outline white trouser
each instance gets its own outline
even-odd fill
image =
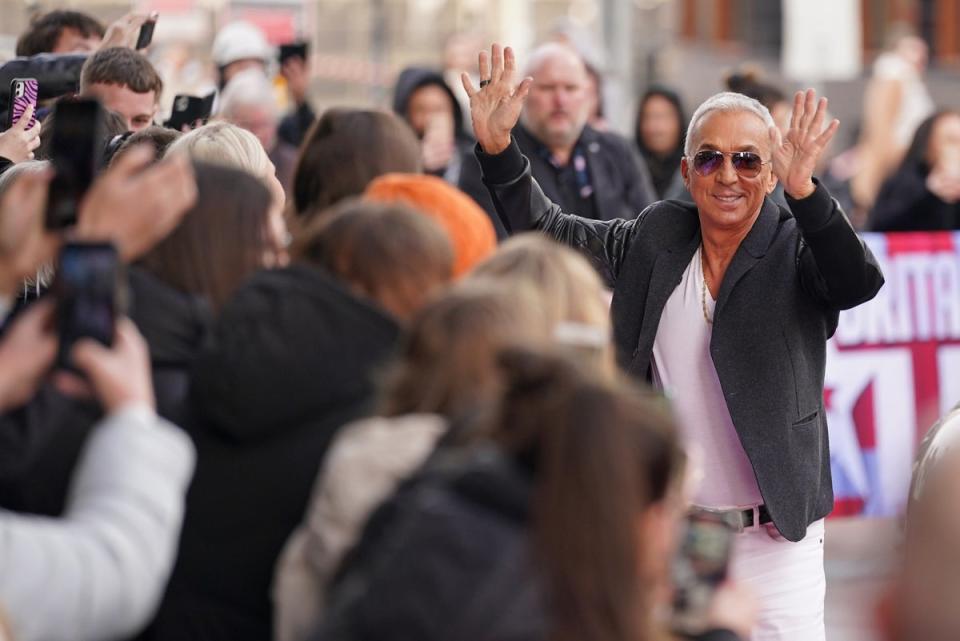
[[[758,622],[750,641],[825,641],[824,610],[825,584],[823,545],[825,521],[821,520],[810,525],[804,540],[794,543],[780,538],[772,524],[752,527],[737,535],[731,569],[732,579],[749,588],[758,599],[760,608]]]

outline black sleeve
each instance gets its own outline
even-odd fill
[[[805,291],[831,309],[848,309],[873,298],[885,281],[875,258],[856,232],[839,205],[821,183],[817,182],[815,192],[806,198],[798,200],[786,195],[787,200],[801,233],[801,241],[797,256],[798,273]]]
[[[0,156],[0,176],[15,164],[8,159],[4,157]]]
[[[480,165],[472,147],[467,152],[463,154],[460,175],[458,179],[458,187],[475,201],[488,215],[495,229],[498,241],[505,240],[509,235],[498,215],[492,199],[484,182]]]
[[[911,172],[901,171],[888,179],[882,186],[868,220],[868,228],[872,231],[882,232],[905,231],[928,231],[945,229],[945,221],[950,220],[952,209],[951,205],[941,200],[927,189],[924,178]]]
[[[617,219],[608,221],[592,220],[565,213],[544,194],[532,176],[529,161],[521,152],[513,139],[510,146],[498,155],[487,155],[477,145],[476,154],[482,169],[483,181],[487,187],[499,218],[507,232],[512,234],[533,230],[539,230],[584,254],[594,265],[610,286],[614,284],[633,237],[643,222],[646,211],[634,220]]]
[[[6,109],[10,98],[9,94],[11,81],[16,78],[34,78],[38,80],[38,99],[43,100],[59,97],[66,94],[72,94],[78,92],[81,69],[87,58],[85,54],[41,54],[30,57],[15,58],[0,66],[0,108]]]

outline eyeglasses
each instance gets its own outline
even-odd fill
[[[723,166],[724,156],[730,156],[732,165],[737,174],[742,177],[751,178],[758,176],[765,162],[759,155],[753,152],[723,152],[716,150],[705,150],[696,153],[693,158],[693,167],[697,174],[704,177],[711,175]]]

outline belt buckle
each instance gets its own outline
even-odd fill
[[[694,514],[704,514],[717,519],[721,521],[729,527],[736,533],[741,534],[746,530],[746,526],[744,522],[744,514],[746,510],[735,509],[727,510],[723,510],[698,506],[694,506],[690,511]]]

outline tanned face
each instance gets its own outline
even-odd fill
[[[775,187],[776,179],[772,172],[770,139],[766,124],[759,116],[747,111],[715,111],[707,115],[693,134],[691,158],[684,157],[681,162],[681,170],[686,185],[700,213],[702,224],[720,230],[727,229],[733,231],[751,226],[758,215],[764,199]],[[721,167],[709,176],[700,176],[693,168],[693,158],[698,151],[715,150],[727,153],[745,151],[758,153],[764,163],[758,176],[752,178],[741,176],[735,171],[729,156],[725,157]]]

